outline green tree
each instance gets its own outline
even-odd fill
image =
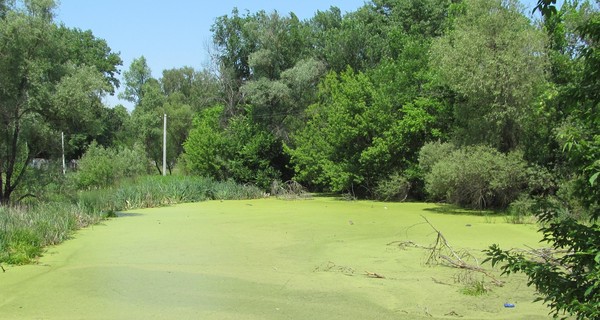
[[[49,145],[58,145],[60,134],[56,131],[67,121],[60,115],[65,115],[64,106],[56,103],[61,101],[60,96],[66,98],[70,89],[74,97],[68,99],[72,106],[78,101],[87,105],[77,105],[78,108],[98,108],[97,102],[102,93],[113,90],[106,85],[111,83],[110,71],[120,62],[101,41],[90,35],[88,39],[92,47],[103,48],[101,55],[92,54],[88,55],[69,49],[78,46],[68,37],[62,37],[66,31],[60,28],[52,21],[55,4],[49,0],[28,0],[15,3],[3,2],[8,9],[0,21],[0,101],[0,188],[0,203],[5,204],[11,202],[11,196],[18,187],[27,169],[29,160],[34,157],[49,152]],[[107,59],[106,68],[93,70],[95,66],[105,64],[97,61]],[[75,79],[83,81],[73,88],[68,88],[70,83],[74,85]],[[102,81],[99,73],[105,77]]]
[[[151,70],[144,56],[133,60],[128,70],[123,73],[123,78],[125,82],[125,91],[119,94],[119,98],[124,99],[138,105],[144,97],[144,86],[152,77]]]
[[[226,170],[227,153],[226,142],[221,129],[221,117],[223,113],[223,107],[218,106],[206,109],[200,112],[194,119],[193,126],[188,138],[183,145],[185,152],[183,156],[187,172],[192,174],[211,177],[221,180],[225,179],[227,175]]]
[[[161,90],[160,83],[155,78],[149,78],[140,90],[144,92],[143,96],[132,112],[132,120],[138,141],[143,145],[149,159],[153,162],[158,173],[162,175],[162,169],[163,149],[162,145],[163,137],[164,104],[166,103],[166,98]]]
[[[93,66],[104,76],[104,80],[107,83],[108,93],[113,94],[115,89],[119,87],[120,83],[118,77],[119,73],[118,66],[122,65],[122,61],[118,54],[111,51],[105,40],[96,38],[90,30],[84,31],[77,29],[71,29],[61,25],[58,29],[58,37],[63,43],[63,49],[67,58],[77,65],[82,65]]]
[[[440,137],[438,117],[444,106],[432,99],[414,97],[414,101],[406,102],[402,105],[393,104],[384,87],[379,89],[367,75],[349,70],[338,75],[332,71],[320,86],[318,103],[311,105],[308,111],[309,117],[306,126],[294,136],[293,147],[286,148],[296,172],[296,179],[321,188],[337,192],[344,191],[353,192],[359,195],[370,195],[379,181],[387,178],[395,172],[408,169],[412,162],[416,162],[416,150],[426,141]]]
[[[455,114],[457,123],[456,140],[466,144],[489,144],[503,151],[513,150],[521,142],[525,118],[533,116],[532,105],[545,84],[546,52],[543,32],[535,29],[521,12],[520,5],[517,1],[481,0],[468,0],[460,4],[463,10],[457,10],[450,30],[443,36],[435,40],[432,49],[432,64],[439,75],[441,83],[458,93],[460,99],[455,105]]]
[[[77,158],[82,155],[90,142],[99,137],[105,132],[106,128],[103,118],[106,108],[102,103],[101,99],[102,95],[112,89],[104,76],[95,67],[89,66],[84,66],[75,69],[64,76],[56,86],[52,101],[54,105],[62,107],[53,115],[63,123],[60,127],[64,133],[67,140],[67,145],[66,156],[72,159]]]
[[[164,115],[167,115],[167,168],[170,174],[176,164],[177,160],[183,151],[183,144],[187,137],[188,133],[191,128],[194,111],[190,105],[183,102],[186,100],[180,93],[173,92],[168,97],[163,91],[163,84],[158,80],[151,78],[146,82],[142,88],[144,95],[134,110],[131,119],[134,126],[137,138],[145,148],[148,158],[154,163],[158,173],[162,174],[163,145]]]
[[[543,224],[541,230],[544,242],[563,253],[552,259],[538,260],[510,250],[502,250],[496,245],[491,246],[487,253],[493,265],[499,264],[505,274],[520,272],[526,274],[529,280],[528,285],[534,286],[555,317],[562,313],[567,313],[579,319],[596,319],[600,317],[600,227],[597,222],[600,217],[600,190],[597,179],[600,173],[600,120],[598,107],[600,103],[600,78],[598,73],[600,69],[600,14],[596,11],[580,24],[577,29],[582,38],[579,58],[584,66],[567,92],[572,99],[566,111],[570,114],[558,132],[558,137],[566,154],[566,164],[571,174],[575,176],[575,189],[570,198],[561,198],[557,201],[549,196],[539,200],[535,214]],[[537,7],[547,19],[554,19],[557,12],[553,0],[540,0]],[[578,202],[586,211],[590,221],[578,221],[569,215],[573,202]]]
[[[261,127],[246,116],[238,116],[230,118],[224,126],[222,120],[224,107],[218,106],[203,110],[194,120],[194,125],[184,145],[185,152],[183,156],[187,171],[195,175],[208,176],[219,180],[232,179],[240,183],[251,183],[265,190],[269,188],[273,180],[281,179],[284,168],[278,166],[281,162],[278,158],[281,154],[281,146],[277,139],[267,130]]]
[[[204,108],[214,105],[221,100],[221,91],[218,79],[215,75],[206,70],[197,71],[190,67],[183,67],[183,68],[164,70],[160,81],[164,94],[168,97],[170,101],[181,103],[191,106],[194,111],[199,111]]]

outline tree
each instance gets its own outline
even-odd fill
[[[220,127],[220,121],[223,111],[223,107],[216,107],[208,108],[200,112],[194,119],[193,127],[188,138],[184,144],[184,159],[187,171],[193,174],[204,176],[212,177],[216,179],[225,179],[227,175],[226,170],[227,149],[225,140]]]
[[[540,230],[544,241],[560,252],[558,256],[540,261],[510,250],[503,250],[496,245],[489,247],[487,254],[493,265],[499,265],[505,274],[521,272],[529,278],[528,285],[534,286],[555,316],[562,312],[574,315],[578,319],[596,319],[600,317],[600,226],[598,222],[600,215],[600,190],[597,179],[600,174],[600,119],[598,107],[600,103],[600,79],[598,71],[600,67],[600,14],[596,11],[578,26],[582,46],[578,58],[583,62],[583,68],[574,79],[573,84],[566,93],[572,98],[567,110],[571,115],[564,123],[560,129],[557,137],[562,144],[567,159],[566,164],[575,178],[575,189],[570,198],[562,198],[544,197],[539,200],[535,214],[544,226]],[[547,19],[555,19],[557,12],[554,6],[555,0],[540,0],[537,7]],[[586,210],[589,221],[579,221],[569,215],[575,201]]]
[[[245,116],[238,116],[231,118],[224,125],[222,119],[224,110],[223,106],[216,106],[202,111],[194,120],[194,124],[184,145],[185,150],[183,157],[188,172],[196,175],[207,176],[217,179],[232,179],[240,183],[251,183],[267,191],[274,180],[281,179],[283,168],[278,166],[281,162],[278,158],[281,154],[281,145],[271,133]]]
[[[64,115],[64,105],[57,105],[54,94],[66,91],[67,83],[76,78],[87,80],[75,89],[80,90],[73,99],[82,98],[88,102],[94,101],[98,96],[111,89],[106,87],[111,76],[104,75],[106,81],[95,81],[102,77],[97,73],[112,69],[108,64],[117,65],[121,60],[110,54],[110,50],[104,47],[103,54],[86,56],[73,53],[69,48],[76,47],[71,38],[63,38],[65,31],[57,27],[52,20],[55,3],[50,0],[28,0],[17,3],[2,2],[7,9],[0,21],[0,95],[0,171],[0,204],[7,204],[19,186],[28,167],[29,160],[35,156],[49,151],[48,145],[58,145],[59,137],[57,130],[65,120],[59,115]],[[107,59],[107,69],[93,71],[92,67],[101,62],[93,63],[97,60]],[[89,43],[94,46],[103,47],[103,42],[90,36]],[[53,137],[57,137],[52,141],[48,141]]]
[[[356,73],[351,69],[338,75],[335,71],[328,74],[320,86],[318,102],[309,107],[307,125],[294,136],[292,147],[286,148],[296,172],[296,179],[320,188],[336,192],[344,191],[369,196],[379,181],[387,178],[395,172],[405,170],[416,160],[416,152],[421,144],[431,139],[439,138],[438,116],[443,108],[441,104],[431,99],[414,97],[413,101],[398,105],[393,103],[386,91],[379,87],[364,73]]]
[[[57,123],[61,124],[59,128],[66,135],[67,141],[67,145],[66,156],[72,159],[80,157],[87,147],[89,143],[103,135],[106,130],[106,123],[102,119],[106,109],[101,100],[102,95],[112,89],[106,78],[94,66],[84,66],[77,68],[71,67],[75,69],[66,74],[56,86],[52,99],[53,105],[62,107],[52,116],[57,119]]]
[[[133,103],[137,106],[140,103],[144,96],[144,86],[152,77],[150,68],[147,64],[145,57],[141,55],[141,57],[133,60],[128,70],[123,73],[123,77],[125,82],[125,91],[119,94],[119,98],[124,99]]]
[[[72,60],[73,64],[80,65],[94,66],[103,76],[104,80],[107,84],[107,92],[112,95],[115,89],[119,87],[120,83],[118,77],[119,71],[118,66],[122,65],[122,61],[118,54],[111,51],[105,40],[96,38],[90,30],[84,31],[77,29],[71,29],[61,25],[58,29],[58,37],[63,43],[63,48],[65,56]]]
[[[214,105],[221,100],[221,93],[218,77],[207,70],[197,71],[190,67],[183,67],[183,68],[164,70],[160,81],[164,94],[168,97],[170,101],[181,103],[191,106],[193,110],[197,112],[203,109]]]
[[[544,35],[534,28],[520,10],[520,6],[517,1],[483,0],[468,0],[457,6],[464,6],[454,18],[451,28],[445,35],[435,40],[432,47],[432,64],[440,77],[441,83],[458,93],[460,101],[455,104],[455,112],[458,128],[455,134],[457,140],[465,144],[488,144],[502,151],[514,150],[521,143],[524,119],[532,116],[532,105],[545,83],[546,52]]]

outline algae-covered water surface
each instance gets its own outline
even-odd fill
[[[6,268],[6,272],[0,274],[0,318],[7,319],[433,319],[546,319],[549,311],[540,303],[531,303],[535,296],[523,277],[498,278],[506,283],[498,287],[478,273],[468,274],[456,268],[426,265],[428,250],[410,244],[430,246],[436,238],[436,233],[423,220],[422,214],[443,234],[455,250],[468,251],[478,258],[483,258],[482,250],[492,243],[499,243],[503,248],[537,246],[540,238],[535,226],[506,224],[502,218],[444,213],[444,208],[432,204],[359,202],[348,202],[324,197],[311,200],[289,201],[270,199],[238,201],[214,201],[163,208],[132,211],[77,233],[73,239],[49,249],[36,265]],[[478,296],[464,295],[465,278],[482,281],[489,292]],[[505,308],[504,303],[514,304],[514,308]]]

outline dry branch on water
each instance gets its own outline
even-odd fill
[[[369,277],[374,278],[385,279],[385,276],[382,275],[374,272],[365,271],[365,275],[367,275]]]
[[[410,246],[427,250],[429,253],[426,263],[428,265],[435,265],[440,264],[455,268],[477,272],[481,273],[491,280],[496,286],[502,286],[504,283],[494,277],[491,273],[480,266],[478,261],[475,257],[465,250],[457,252],[450,245],[445,237],[425,216],[421,215],[421,216],[425,221],[436,233],[436,240],[432,246],[425,246],[419,245],[411,241],[396,241],[388,243],[388,245],[398,243],[398,247],[405,248]],[[474,264],[464,261],[468,258],[475,261]]]

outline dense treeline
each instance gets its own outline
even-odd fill
[[[548,223],[562,219],[544,231],[551,243],[583,254],[562,261],[560,272],[547,265],[548,273],[535,273],[536,267],[517,259],[505,270],[529,272],[533,284],[565,280],[560,290],[573,294],[562,298],[551,295],[557,293],[540,284],[537,289],[548,296],[554,310],[569,311],[592,318],[597,316],[598,243],[594,242],[574,247],[578,239],[598,238],[600,151],[599,66],[600,16],[597,3],[568,1],[556,11],[551,0],[541,0],[538,9],[544,15],[533,21],[517,0],[371,0],[355,11],[344,14],[335,6],[306,20],[276,12],[238,12],[216,18],[213,27],[212,67],[201,71],[186,66],[163,71],[161,78],[154,78],[144,56],[137,58],[123,73],[123,89],[119,96],[135,105],[130,113],[123,107],[108,108],[102,105],[102,97],[117,90],[120,57],[90,31],[67,28],[53,21],[54,2],[46,0],[0,1],[0,203],[8,204],[32,197],[41,198],[49,179],[35,179],[40,172],[29,165],[34,158],[59,159],[61,131],[66,135],[65,151],[67,159],[81,159],[81,169],[71,178],[75,187],[91,189],[114,184],[117,179],[162,171],[162,115],[168,116],[167,172],[252,184],[268,192],[273,182],[295,180],[313,191],[345,193],[351,196],[392,200],[408,199],[443,201],[477,209],[509,209],[518,214],[534,212],[542,202],[541,220]],[[513,256],[494,247],[494,262]],[[127,168],[110,158],[136,162],[136,166]],[[573,305],[569,299],[580,301],[584,307]]]

